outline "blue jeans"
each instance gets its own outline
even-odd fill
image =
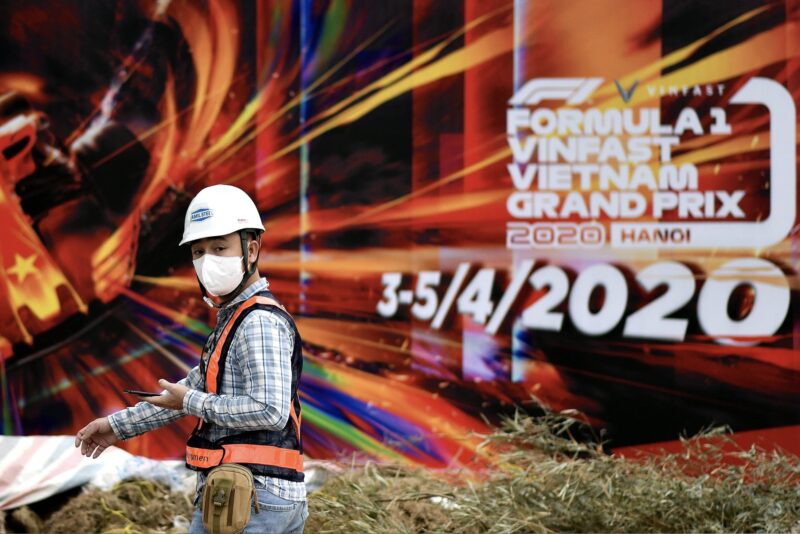
[[[251,504],[251,515],[249,521],[242,534],[301,534],[306,520],[309,514],[307,505],[307,501],[290,501],[277,496],[265,489],[255,489],[261,513],[256,514],[254,506]],[[188,534],[206,534],[199,506],[196,506]]]

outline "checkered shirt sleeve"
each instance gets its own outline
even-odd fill
[[[185,411],[174,410],[158,407],[147,402],[143,401],[133,406],[114,413],[108,416],[108,420],[115,435],[120,439],[124,440],[140,435],[168,424],[186,415]],[[202,387],[202,378],[199,366],[194,366],[183,380],[182,378],[178,383],[193,389]],[[162,393],[167,391],[163,389]]]

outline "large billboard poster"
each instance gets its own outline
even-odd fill
[[[302,390],[305,452],[313,458],[365,457],[440,467],[484,462],[480,434],[535,396],[555,409],[579,409],[613,448],[673,440],[713,424],[760,433],[790,450],[800,451],[797,192],[800,2],[786,1],[582,0],[323,1],[145,0],[12,0],[0,5],[0,151],[0,376],[4,434],[71,434],[92,418],[129,404],[123,388],[151,389],[158,378],[178,379],[197,363],[215,315],[201,300],[189,254],[177,246],[188,201],[205,184],[239,185],[256,200],[266,227],[260,265],[273,291],[296,317],[305,342]],[[123,444],[129,451],[154,457],[181,457],[189,419]]]

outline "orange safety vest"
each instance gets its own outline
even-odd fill
[[[236,330],[248,313],[258,309],[269,310],[287,318],[295,333],[294,351],[292,357],[292,385],[290,405],[290,417],[285,428],[277,431],[251,431],[226,437],[218,442],[211,442],[198,434],[204,423],[199,421],[187,444],[186,451],[186,465],[193,470],[206,470],[224,463],[237,463],[246,465],[255,473],[296,480],[303,480],[303,463],[301,433],[301,412],[297,388],[302,368],[302,343],[293,319],[269,292],[263,292],[249,298],[240,304],[225,326],[209,357],[205,371],[206,391],[213,394],[217,393],[225,360]]]

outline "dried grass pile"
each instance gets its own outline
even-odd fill
[[[310,496],[307,532],[359,532],[368,533],[429,532],[477,533],[498,532],[800,532],[800,460],[795,456],[755,449],[740,450],[721,428],[684,441],[682,453],[630,459],[609,456],[597,442],[572,439],[572,432],[581,425],[571,414],[564,413],[535,418],[520,416],[506,420],[499,430],[487,438],[485,447],[496,452],[497,468],[480,474],[437,472],[394,466],[369,465],[332,480]]]
[[[47,519],[41,532],[58,534],[93,533],[114,534],[148,534],[153,533],[174,534],[187,531],[193,508],[189,495],[171,492],[168,486],[145,480],[130,480],[119,483],[109,491],[91,491],[78,495]]]
[[[520,415],[506,420],[485,442],[482,450],[490,454],[497,465],[483,472],[432,471],[401,466],[368,464],[331,478],[309,497],[310,516],[305,528],[308,533],[369,533],[432,532],[474,533],[561,532],[800,532],[800,457],[752,448],[742,451],[722,428],[683,441],[682,452],[629,459],[608,455],[572,412],[534,417]],[[110,492],[92,491],[76,496],[44,522],[21,509],[14,512],[16,523],[25,525],[28,532],[130,534],[186,532],[193,511],[189,495],[170,492],[165,486],[142,480],[120,483]]]

